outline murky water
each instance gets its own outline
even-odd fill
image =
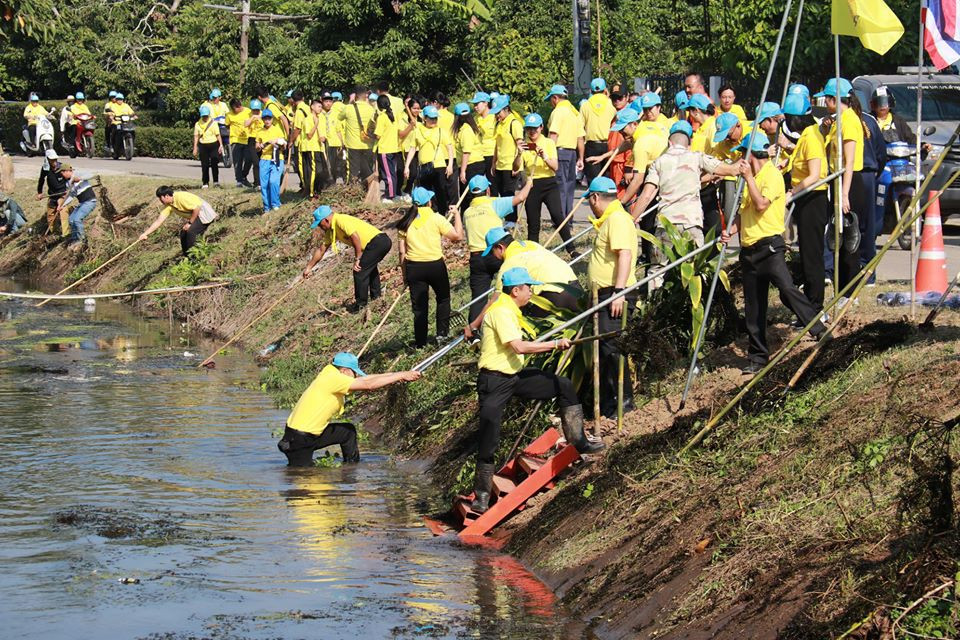
[[[243,357],[220,358],[217,371],[197,370],[184,351],[204,356],[207,345],[196,346],[166,324],[141,320],[119,305],[100,303],[92,314],[77,304],[33,309],[32,304],[0,300],[0,619],[4,638],[533,638],[579,637],[556,607],[551,592],[508,556],[459,547],[454,541],[433,538],[419,517],[436,505],[418,464],[395,464],[385,456],[367,451],[358,467],[289,470],[270,435],[286,417],[254,388],[258,370]]]

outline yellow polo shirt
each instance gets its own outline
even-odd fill
[[[330,111],[321,111],[321,117],[324,122],[324,129],[327,133],[327,139],[326,144],[330,147],[343,147],[343,142],[342,123],[339,119],[339,113],[342,109],[342,104],[335,102],[331,107]]]
[[[485,235],[492,228],[503,226],[503,219],[513,211],[512,196],[505,196],[496,198],[484,195],[474,197],[469,208],[463,214],[464,223],[468,244],[468,248],[471,253],[486,250],[486,245]]]
[[[90,110],[87,104],[76,103],[68,109],[74,116],[85,115],[92,115]]]
[[[538,153],[529,149],[522,152],[522,165],[529,179],[537,179],[553,177],[556,175],[555,171],[546,163],[545,158],[555,159],[558,157],[557,150],[557,146],[551,138],[541,134],[534,144],[544,151],[544,158],[539,157]]]
[[[324,243],[335,250],[335,240],[352,246],[352,236],[355,232],[359,237],[362,250],[375,237],[380,234],[380,230],[365,221],[350,215],[334,213],[331,218],[331,228],[323,234]]]
[[[333,418],[343,413],[346,396],[354,379],[330,363],[322,369],[300,398],[288,418],[286,423],[289,428],[319,436]]]
[[[24,108],[23,115],[31,125],[36,124],[37,117],[38,118],[47,116],[47,111],[39,103],[35,105],[31,103]]]
[[[275,118],[273,124],[267,129],[262,128],[255,133],[255,140],[263,145],[261,152],[261,159],[268,160],[273,160],[273,149],[274,145],[270,142],[280,139],[287,139],[282,128],[277,122]]]
[[[849,106],[841,112],[840,122],[843,141],[854,141],[856,144],[853,171],[861,171],[863,167],[864,141],[863,125],[856,113]],[[828,156],[832,165],[836,165],[837,153],[835,142],[837,134],[835,122],[826,137]],[[843,163],[846,164],[846,158]]]
[[[480,142],[482,153],[485,158],[492,157],[496,146],[495,133],[497,124],[496,117],[489,112],[484,116],[475,115],[475,120],[481,131],[481,137]]]
[[[508,343],[523,339],[521,324],[523,314],[509,295],[501,294],[498,298],[487,310],[482,323],[479,368],[513,375],[523,369],[524,357],[514,352]],[[498,281],[495,288],[499,288],[503,284]]]
[[[824,179],[828,174],[828,163],[826,153],[826,142],[818,124],[813,124],[804,129],[799,138],[791,159],[791,183],[794,188],[809,176],[808,160],[820,158],[820,172],[816,179]],[[827,190],[828,185],[824,184],[816,188],[817,191]]]
[[[407,229],[398,233],[399,237],[404,239],[406,246],[406,261],[411,262],[432,262],[443,258],[441,241],[443,236],[450,232],[453,228],[450,222],[443,216],[435,212],[429,207],[418,207],[418,214]]]
[[[393,122],[385,112],[380,112],[377,117],[375,130],[374,134],[377,138],[378,152],[385,154],[399,153],[401,150],[401,143],[399,135],[401,124],[400,113],[394,113],[394,118]]]
[[[495,143],[497,159],[495,169],[499,171],[512,170],[517,151],[516,141],[523,139],[523,122],[514,112],[510,111],[508,116],[497,122],[495,132]]]
[[[605,210],[599,219],[589,218],[591,222],[597,230],[588,266],[588,277],[591,285],[600,288],[616,286],[617,251],[630,250],[631,260],[626,287],[637,282],[635,273],[638,250],[638,232],[631,216],[623,207],[619,200],[614,200]]]
[[[770,201],[768,208],[762,213],[758,211],[750,195],[749,189],[744,189],[744,196],[740,210],[740,238],[742,246],[749,247],[764,238],[783,235],[785,228],[785,208],[786,200],[783,176],[769,159],[755,176],[755,181],[762,196]]]
[[[345,104],[338,116],[343,127],[344,144],[348,149],[361,150],[372,150],[372,141],[367,138],[365,134],[367,123],[371,121],[375,115],[374,109],[366,100],[346,105]]]
[[[576,149],[579,137],[585,137],[584,126],[579,113],[569,100],[562,99],[552,111],[548,121],[548,131],[557,135],[556,144],[557,148]]]
[[[586,141],[607,142],[612,122],[616,115],[616,110],[608,96],[602,93],[598,93],[591,96],[580,108],[580,114],[585,134]]]
[[[422,123],[418,123],[414,132],[408,135],[408,138],[414,137],[416,147],[418,151],[418,160],[421,165],[443,168],[447,165],[448,157],[448,145],[452,145],[452,139],[450,131],[439,126],[439,124],[429,127]]]
[[[632,152],[634,172],[644,173],[651,162],[661,155],[667,147],[668,141],[668,132],[657,124],[649,121],[644,121],[639,124],[633,136],[634,142]]]
[[[225,117],[226,123],[230,129],[229,143],[235,144],[246,144],[249,137],[249,132],[244,123],[250,118],[251,114],[250,109],[243,107],[239,113],[235,113],[231,110]]]
[[[457,132],[455,137],[457,161],[460,166],[464,164],[463,154],[469,153],[467,164],[471,164],[482,161],[483,157],[481,142],[475,131],[467,124],[463,124]]]
[[[127,115],[134,115],[134,110],[127,102],[119,103],[120,102],[112,104],[111,111],[115,118],[115,121],[119,119],[120,116]]]
[[[315,119],[312,111],[307,113],[298,111],[295,117],[295,127],[301,131],[297,139],[297,146],[301,152],[319,152],[323,150],[324,146],[320,138],[327,138],[326,121],[320,113]]]
[[[204,200],[195,195],[185,191],[174,191],[172,203],[164,207],[160,215],[165,217],[173,213],[185,219],[189,219],[192,215],[193,211],[204,204]]]
[[[455,115],[446,108],[438,108],[438,124],[441,128],[449,130],[452,132],[453,125],[455,120]]]
[[[199,138],[199,143],[205,144],[216,143],[219,135],[219,127],[216,121],[211,118],[205,122],[201,119],[196,122],[194,128],[194,136]]]

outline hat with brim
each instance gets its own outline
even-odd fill
[[[430,201],[435,197],[435,192],[422,187],[417,187],[412,190],[411,195],[412,200],[419,206],[424,206],[430,203]]]
[[[562,85],[558,84],[554,84],[550,89],[548,93],[544,99],[545,101],[549,100],[552,96],[559,96],[564,97],[568,95],[567,89]]]
[[[705,94],[696,93],[689,97],[686,109],[695,108],[706,113],[712,104],[709,99]]]
[[[681,91],[677,92],[674,98],[675,105],[678,110],[685,110],[687,107],[689,99],[685,91]]]
[[[751,153],[763,152],[767,152],[770,142],[766,135],[762,131],[755,134],[746,135],[736,150],[740,150],[745,151],[749,149]]]
[[[720,142],[727,138],[727,137],[735,126],[740,122],[738,117],[735,114],[727,112],[718,116],[715,122],[716,128],[717,129],[713,139],[715,144]]]
[[[531,113],[526,115],[523,123],[525,128],[535,128],[543,126],[543,119],[539,114],[535,113]]]
[[[615,182],[610,178],[603,176],[597,176],[589,184],[585,195],[598,194],[616,195],[617,189]]]
[[[493,227],[485,234],[486,247],[481,255],[485,257],[490,254],[494,246],[504,238],[510,235],[506,229],[502,227]]]
[[[630,124],[636,122],[640,119],[640,115],[635,109],[627,107],[617,112],[616,120],[611,127],[611,131],[620,131]]]
[[[424,118],[431,119],[439,119],[439,113],[436,107],[432,105],[428,105],[423,109],[422,114]]]
[[[756,120],[760,122],[769,118],[775,118],[783,115],[783,111],[778,103],[772,102],[764,102],[757,108],[756,115]]]
[[[366,375],[359,367],[358,357],[351,353],[345,352],[340,352],[334,356],[332,364],[337,367],[347,368],[351,370],[356,374],[361,377]]]
[[[639,98],[642,108],[645,109],[651,108],[654,106],[661,105],[662,101],[659,95],[655,92],[650,91],[646,93]]]
[[[693,131],[691,124],[685,120],[681,120],[672,125],[669,131],[669,136],[672,136],[677,133],[681,133],[685,135],[690,139],[692,139]]]
[[[483,175],[476,175],[469,180],[468,189],[472,194],[483,194],[490,186],[490,181]]]
[[[508,270],[503,274],[502,279],[503,287],[510,287],[524,285],[542,285],[543,283],[534,279],[524,267],[515,267]]]
[[[477,104],[483,102],[489,103],[492,100],[489,94],[485,92],[477,91],[474,95],[470,101],[471,104]]]
[[[852,90],[852,86],[850,82],[844,78],[839,78],[839,84],[836,78],[831,78],[826,82],[823,90],[813,95],[813,97],[837,97],[844,98],[849,96]]]
[[[320,205],[313,212],[313,221],[310,228],[313,229],[319,226],[322,221],[332,215],[332,210],[330,206],[326,205]]]
[[[491,103],[490,112],[495,115],[504,109],[508,107],[510,103],[510,99],[508,95],[501,95],[493,98]]]

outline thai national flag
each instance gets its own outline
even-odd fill
[[[937,69],[941,70],[960,61],[960,0],[923,0],[922,17],[924,24],[924,47]]]

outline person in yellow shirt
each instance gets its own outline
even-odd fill
[[[78,151],[83,150],[84,121],[96,120],[96,116],[92,114],[86,102],[85,92],[77,91],[75,98],[75,102],[69,106],[69,110],[71,123],[67,129],[73,129],[69,133],[65,131],[64,134],[68,140],[75,141],[75,146]]]
[[[218,161],[223,152],[223,145],[218,123],[212,118],[210,106],[205,104],[199,107],[199,119],[195,124],[193,130],[193,156],[200,159],[202,174],[202,189],[209,188],[211,171],[214,186],[219,188],[219,168]]]
[[[326,146],[328,167],[330,171],[330,177],[333,182],[344,182],[346,178],[346,167],[344,155],[343,130],[343,124],[339,117],[343,104],[335,99],[333,94],[325,91],[321,95],[323,125],[327,135]]]
[[[278,448],[287,458],[289,467],[313,467],[313,453],[317,450],[339,444],[344,463],[357,463],[360,459],[356,429],[350,422],[334,421],[344,412],[346,396],[351,393],[377,390],[397,383],[417,381],[422,375],[417,371],[408,371],[368,375],[360,369],[357,357],[351,353],[341,352],[334,356],[331,364],[325,366],[304,392],[289,415]]]
[[[725,84],[720,87],[718,94],[719,102],[718,116],[724,113],[730,113],[736,116],[742,122],[748,121],[746,115],[742,107],[736,103],[736,94],[732,85]]]
[[[244,107],[239,99],[234,98],[230,102],[230,108],[225,117],[225,122],[229,129],[229,143],[236,184],[237,187],[248,187],[252,186],[247,178],[252,162],[248,152],[249,133],[245,123],[251,116],[251,110]]]
[[[260,153],[259,170],[261,193],[265,213],[279,209],[281,205],[280,196],[280,186],[284,169],[284,152],[287,140],[283,130],[275,121],[275,116],[270,109],[264,109],[261,114],[262,126],[254,135],[256,142],[256,150]]]
[[[544,99],[550,102],[553,108],[547,124],[550,138],[554,143],[557,150],[557,168],[554,169],[559,192],[561,221],[569,214],[572,208],[578,172],[584,171],[585,134],[584,126],[579,113],[567,97],[567,89],[562,85],[554,84]]]
[[[510,107],[510,96],[501,94],[492,100],[491,112],[496,119],[496,125],[494,131],[494,155],[491,165],[490,175],[492,187],[492,192],[500,196],[512,196],[517,190],[517,175],[513,168],[514,159],[518,153],[518,145],[523,139],[523,121]],[[518,219],[516,209],[505,220],[516,223]]]
[[[390,205],[400,198],[402,183],[400,178],[401,154],[401,132],[405,136],[415,124],[406,123],[405,110],[398,112],[394,111],[395,104],[390,95],[379,95],[377,99],[378,114],[376,118],[376,127],[373,135],[376,140],[379,172],[385,184],[385,189],[382,202]]]
[[[347,153],[347,168],[350,179],[354,179],[366,184],[367,192],[364,202],[370,204],[379,202],[379,187],[375,174],[375,156],[373,150],[372,121],[375,125],[375,110],[368,100],[370,93],[366,87],[358,85],[355,89],[355,99],[351,104],[345,105],[339,116],[343,126],[344,143]]]
[[[434,92],[432,99],[432,104],[438,111],[438,123],[441,128],[449,130],[453,136],[455,116],[449,109],[451,103],[448,97],[443,92]]]
[[[288,139],[288,152],[287,157],[291,167],[291,171],[301,177],[300,194],[306,196],[308,191],[307,186],[302,180],[300,162],[301,156],[299,146],[302,133],[297,127],[297,123],[310,116],[311,110],[309,104],[305,101],[303,91],[299,90],[287,91],[288,104],[284,112],[288,120],[290,127]]]
[[[740,160],[741,154],[739,150],[740,144],[745,134],[745,121],[740,120],[736,114],[727,112],[717,115],[712,150],[712,156],[727,163],[733,163]],[[735,212],[734,207],[736,199],[737,185],[737,178],[728,176],[722,179],[718,188],[719,205],[725,220],[731,220]]]
[[[663,129],[657,121],[653,111],[649,105],[644,111],[644,118],[632,125],[628,122],[632,115],[622,121],[618,113],[618,123],[614,128],[623,125],[623,134],[631,136],[633,141],[631,157],[632,166],[625,169],[625,176],[630,176],[630,181],[626,188],[621,190],[619,198],[622,203],[631,203],[640,192],[645,182],[648,167],[668,148],[669,131]],[[653,234],[656,227],[656,216],[648,215],[640,219],[640,229]],[[654,248],[652,244],[645,241],[642,246],[646,262],[652,262],[654,255]],[[653,93],[648,92],[641,99],[641,107],[645,98],[650,105]],[[632,114],[636,113],[633,109],[629,109]]]
[[[253,187],[259,189],[260,185],[259,153],[256,147],[257,143],[256,135],[263,127],[262,114],[263,102],[255,98],[250,101],[249,105],[250,113],[248,119],[243,123],[248,135],[247,152],[247,156],[253,171]]]
[[[454,108],[455,119],[453,129],[456,148],[460,184],[464,186],[475,176],[485,174],[485,167],[482,144],[481,131],[470,108],[467,103],[457,103]],[[469,193],[464,199],[464,206],[469,207],[471,198]]]
[[[551,219],[555,227],[560,228],[559,235],[565,241],[571,238],[570,225],[559,226],[566,220],[562,207],[562,196],[557,177],[559,166],[558,150],[552,138],[543,135],[543,119],[538,113],[532,113],[525,116],[524,121],[525,139],[522,144],[523,151],[514,159],[514,170],[518,171],[522,168],[533,184],[525,205],[528,239],[539,242],[542,206],[546,206]],[[566,248],[570,254],[575,256],[571,244]]]
[[[713,155],[714,138],[716,133],[716,117],[712,115],[716,111],[714,106],[706,95],[701,93],[695,93],[689,99],[686,112],[689,121],[695,130],[690,145],[691,151],[701,152],[707,155]],[[701,204],[704,215],[704,230],[705,234],[710,229],[719,229],[721,225],[719,194],[717,180],[703,184],[700,193]]]
[[[295,116],[294,130],[297,136],[299,159],[300,177],[304,195],[315,201],[319,196],[320,192],[331,180],[325,149],[328,133],[325,128],[326,122],[322,117],[323,107],[320,99],[316,99],[311,102],[310,112],[298,110]]]
[[[401,150],[399,162],[403,167],[402,191],[404,200],[408,199],[406,194],[411,194],[418,181],[420,168],[419,157],[415,152],[410,164],[406,162],[411,150],[416,151],[416,134],[417,128],[422,126],[422,109],[425,101],[419,96],[406,96],[404,103],[407,114],[408,127],[400,132],[401,142]]]
[[[222,91],[218,88],[213,88],[209,94],[207,102],[202,103],[210,108],[211,118],[216,121],[217,126],[220,130],[221,138],[224,142],[223,149],[220,155],[221,160],[230,155],[229,140],[229,127],[226,122],[226,117],[229,112],[228,106],[222,99]]]
[[[743,172],[746,185],[746,191],[740,210],[731,227],[722,233],[721,241],[726,244],[739,229],[741,249],[740,258],[743,274],[744,310],[746,329],[749,337],[748,364],[743,369],[744,374],[754,375],[768,363],[769,351],[766,340],[767,310],[769,290],[771,285],[778,289],[782,303],[793,312],[804,326],[820,314],[794,284],[785,261],[785,243],[782,236],[785,229],[785,214],[786,198],[783,176],[769,160],[768,140],[762,132],[744,139],[743,147],[751,152]],[[809,332],[817,338],[827,330],[818,319]]]
[[[598,290],[598,302],[604,302],[637,282],[635,273],[638,253],[638,233],[633,220],[618,198],[616,185],[611,179],[601,176],[592,180],[587,190],[588,202],[593,216],[589,220],[597,230],[588,265],[589,286]],[[599,342],[600,376],[600,395],[599,404],[602,416],[610,418],[617,415],[619,357],[621,353],[615,340],[606,339]],[[629,315],[636,306],[637,294],[636,290],[624,296],[615,299],[599,313],[599,332],[604,333],[619,330],[623,314]],[[628,412],[634,410],[632,377],[627,366],[624,375],[623,411]]]
[[[616,118],[617,111],[608,95],[606,83],[603,78],[594,78],[591,83],[592,96],[580,107],[580,113],[585,133],[584,155],[588,157],[604,155],[608,150],[608,140],[611,126]],[[602,164],[592,163],[586,163],[583,169],[587,183],[599,175]]]
[[[348,243],[353,247],[355,254],[353,273],[355,296],[355,302],[347,307],[348,311],[355,314],[366,306],[369,300],[375,300],[382,296],[381,284],[378,266],[390,251],[392,243],[388,236],[372,225],[358,218],[345,214],[334,214],[330,206],[322,205],[314,209],[311,227],[321,244],[312,254],[303,272],[304,278],[308,278],[314,266],[322,259],[329,247],[337,254],[339,242]]]
[[[442,239],[457,243],[464,239],[464,230],[459,210],[451,206],[454,221],[453,225],[442,215],[434,211],[431,206],[435,193],[422,187],[415,187],[412,193],[413,204],[398,224],[400,261],[406,284],[410,287],[411,303],[414,322],[415,348],[422,348],[428,344],[429,289],[433,290],[436,300],[436,340],[443,343],[448,339],[451,310],[450,284],[448,272],[443,256]]]
[[[597,453],[605,446],[586,439],[583,428],[583,410],[572,383],[568,378],[537,369],[524,367],[525,356],[568,349],[572,346],[567,338],[535,343],[524,338],[524,332],[532,333],[531,326],[522,318],[521,309],[529,303],[532,296],[531,286],[541,285],[522,266],[505,271],[500,281],[502,295],[488,308],[482,324],[477,383],[479,406],[478,447],[473,501],[469,507],[474,513],[483,513],[488,509],[504,408],[513,397],[529,400],[557,400],[564,436],[581,453]]]
[[[112,134],[111,141],[109,145],[114,159],[118,159],[123,147],[122,133],[120,126],[125,116],[130,120],[136,120],[137,116],[130,104],[125,101],[125,97],[123,93],[118,92],[115,97],[115,102],[108,113],[108,117],[112,125]],[[135,132],[131,132],[130,135],[135,137]]]
[[[450,130],[439,127],[439,112],[435,106],[429,105],[422,110],[423,122],[416,125],[413,133],[407,135],[414,138],[414,147],[407,151],[404,174],[407,179],[412,175],[411,168],[413,156],[417,156],[419,168],[417,175],[417,185],[434,192],[438,207],[441,211],[445,211],[447,207],[457,201],[457,192],[454,174],[454,148]]]
[[[484,165],[483,175],[491,176],[496,143],[495,139],[496,119],[490,108],[492,100],[490,94],[478,90],[470,101],[473,106],[475,120],[480,132],[480,142]]]
[[[183,191],[176,191],[170,186],[161,186],[156,191],[156,196],[164,207],[156,220],[139,236],[139,240],[144,241],[158,228],[162,225],[172,212],[183,220],[179,235],[181,245],[182,255],[186,256],[196,241],[207,229],[217,216],[210,204],[196,195]]]

